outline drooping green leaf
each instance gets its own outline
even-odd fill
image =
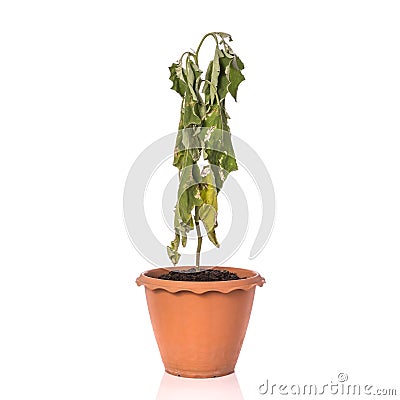
[[[217,194],[216,190],[214,177],[211,171],[210,166],[204,166],[202,173],[202,182],[201,197],[204,203],[211,205],[217,210]]]
[[[192,174],[193,178],[196,183],[201,183],[202,181],[202,177],[200,171],[199,165],[197,163],[193,165],[192,170]]]
[[[224,121],[220,105],[216,104],[215,104],[211,106],[210,106],[205,118],[203,125],[205,127],[216,129],[222,129],[224,124]]]
[[[208,232],[214,229],[217,219],[217,213],[214,207],[209,204],[203,203],[199,209],[199,216],[200,218],[203,222],[207,231]]]
[[[220,247],[220,245],[217,239],[216,234],[215,228],[210,231],[209,231],[207,235],[208,235],[209,240],[218,248]]]
[[[205,76],[205,82],[203,88],[203,92],[205,96],[205,104],[210,104],[211,102],[210,93],[211,93],[210,89],[210,85],[211,84],[207,83],[211,81],[211,76],[213,65],[213,61],[210,61]]]
[[[212,64],[211,77],[210,100],[211,103],[213,103],[215,96],[215,91],[218,85],[218,79],[220,71],[220,67],[219,60],[221,52],[217,46],[215,50],[214,59]]]
[[[177,233],[175,234],[175,238],[172,242],[171,240],[170,248],[174,250],[178,250],[179,245],[180,241],[180,237],[179,233]]]
[[[237,101],[237,93],[239,84],[245,79],[239,68],[235,68],[234,63],[235,62],[232,62],[230,70],[229,78],[230,80],[229,91],[233,98]]]
[[[174,221],[175,229],[181,233],[186,233],[194,227],[192,213],[194,206],[200,206],[203,202],[201,195],[198,178],[200,174],[198,164],[194,164],[191,166],[185,167],[181,172],[178,191],[178,198],[175,210],[175,219]]]
[[[218,90],[218,96],[220,101],[224,99],[226,96],[228,92],[228,88],[230,84],[230,78],[229,80],[230,72],[230,63],[231,65],[233,59],[225,56],[221,57],[220,58],[220,73],[217,86]]]
[[[202,72],[193,61],[190,61],[189,65],[193,72],[194,76],[194,83],[193,85],[194,91],[196,95],[197,101],[197,105],[196,112],[202,121],[203,120],[205,116],[206,110],[206,106],[204,102],[200,92],[200,87],[202,82],[201,75],[202,77]]]
[[[213,133],[208,140],[205,141],[205,145],[204,152],[207,156],[207,159],[210,164],[218,167],[223,170],[218,170],[218,177],[221,177],[222,183],[225,181],[228,174],[238,169],[234,151],[231,140],[231,136],[229,132],[218,129],[213,132]],[[218,189],[220,189],[222,185],[218,184]]]
[[[225,111],[217,103],[211,107],[210,111],[207,115],[204,125],[209,128],[205,131],[203,140],[204,142],[204,152],[203,157],[210,163],[215,179],[215,183],[218,191],[221,189],[229,173],[238,169],[233,148]]]
[[[205,167],[202,174],[203,176],[203,183],[201,191],[201,196],[203,203],[199,209],[199,217],[203,224],[206,230],[208,236],[210,240],[215,246],[220,247],[216,237],[215,230],[217,226],[217,214],[218,208],[217,195],[218,193],[215,184],[213,173],[209,167]]]
[[[193,162],[197,162],[199,160],[201,151],[201,143],[199,137],[195,134],[196,132],[195,128],[191,127],[190,128],[186,128],[182,130],[182,142],[185,148],[186,149],[190,152],[191,158]]]
[[[187,86],[189,90],[191,98],[196,102],[200,100],[197,96],[197,94],[195,90],[196,80],[196,74],[195,76],[196,71],[192,66],[192,64],[190,61],[187,65],[186,75],[187,77]],[[200,74],[201,76],[201,72],[200,70]]]
[[[241,70],[243,70],[245,67],[243,63],[239,57],[235,54],[234,57],[233,66],[238,69]]]
[[[184,153],[185,148],[182,142],[182,129],[179,129],[177,135],[175,142],[174,152],[174,156],[173,165],[180,169],[182,168],[182,164]]]
[[[193,224],[192,211],[194,207],[194,199],[192,195],[192,186],[197,184],[193,176],[193,166],[189,166],[183,169],[181,173],[178,191],[178,200],[176,210],[179,214],[179,222],[183,224],[185,227],[192,228]]]
[[[186,128],[178,131],[174,151],[174,158],[173,165],[177,167],[180,171],[181,170],[186,167],[191,165],[195,162],[193,158],[194,153],[188,150],[185,146],[183,142],[183,132],[187,129],[191,128]]]
[[[193,96],[186,91],[184,102],[183,115],[183,124],[184,128],[185,128],[191,125],[199,125],[201,124],[201,120],[199,116],[198,104],[193,97]]]
[[[180,63],[174,63],[169,67],[170,73],[170,78],[169,78],[173,83],[171,89],[175,90],[178,93],[183,97],[187,88],[187,87],[182,66]]]
[[[169,246],[167,246],[167,252],[168,256],[173,264],[176,265],[179,261],[180,257],[180,253],[177,251],[173,249]]]
[[[193,81],[192,83],[195,90],[199,88],[201,79],[202,72],[196,64],[191,60],[189,62],[189,66],[193,74]]]
[[[220,246],[216,237],[216,235],[215,231],[217,214],[215,208],[208,204],[203,204],[199,209],[199,216],[207,232],[208,237],[213,244],[217,247],[219,247]]]
[[[182,247],[186,247],[187,241],[187,235],[182,235],[182,241],[181,239],[182,245]]]

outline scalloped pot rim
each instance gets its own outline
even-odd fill
[[[236,290],[248,290],[256,286],[262,287],[265,282],[265,280],[258,272],[242,268],[226,267],[212,267],[208,269],[217,269],[226,270],[235,273],[243,279],[226,281],[210,281],[206,282],[186,281],[177,281],[158,279],[157,277],[171,270],[179,270],[191,268],[193,267],[182,266],[184,267],[166,268],[158,268],[145,271],[135,280],[138,286],[144,285],[146,289],[155,290],[164,290],[173,293],[184,291],[192,292],[196,294],[200,294],[213,291],[223,293],[229,293]]]

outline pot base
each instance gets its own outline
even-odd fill
[[[165,369],[166,372],[171,375],[184,378],[198,378],[200,379],[215,378],[229,375],[234,373],[234,370],[233,370],[229,372],[223,372],[219,371],[215,372],[206,372],[202,373],[190,371],[177,371]]]

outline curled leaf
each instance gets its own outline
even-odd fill
[[[176,265],[179,261],[180,257],[180,253],[173,249],[169,246],[167,246],[167,252],[168,256],[173,264]]]
[[[223,39],[227,38],[230,42],[231,41],[233,40],[231,35],[227,33],[221,32],[216,33]]]

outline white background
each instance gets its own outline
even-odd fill
[[[176,381],[161,384],[163,368],[150,325],[143,288],[136,288],[135,278],[150,265],[133,249],[125,230],[122,214],[122,197],[125,178],[133,161],[147,145],[178,127],[179,96],[170,89],[168,66],[185,50],[196,46],[204,33],[214,30],[232,33],[234,48],[244,61],[246,81],[240,86],[238,104],[228,103],[232,132],[255,147],[269,169],[276,189],[277,213],[274,231],[265,251],[253,261],[247,259],[250,240],[228,264],[257,269],[267,278],[267,285],[257,291],[251,321],[236,371],[237,385],[233,382],[219,398],[259,399],[258,388],[268,377],[274,383],[330,383],[341,372],[349,373],[350,381],[400,389],[399,368],[400,167],[399,148],[400,120],[400,5],[398,1],[343,1],[191,2],[187,1],[155,2],[69,0],[65,1],[2,1],[0,8],[0,193],[0,399],[156,399],[179,398],[162,394],[176,389]],[[200,398],[213,398],[203,387]],[[164,235],[165,223],[160,220],[160,235]]]

